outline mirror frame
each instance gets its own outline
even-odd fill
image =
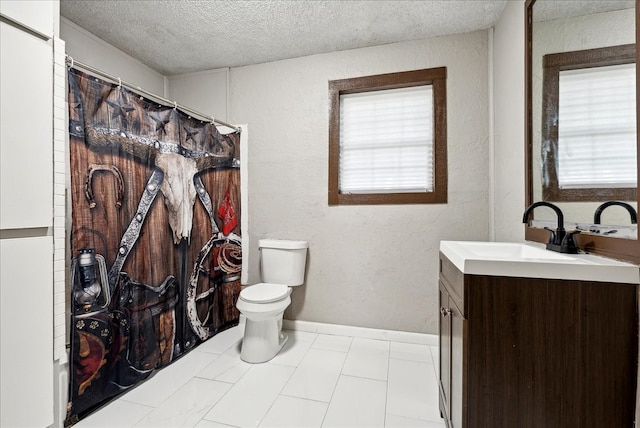
[[[525,208],[532,204],[533,190],[532,170],[533,166],[532,115],[532,38],[533,6],[537,0],[526,0],[525,9],[525,126]],[[575,236],[578,246],[586,252],[629,262],[640,264],[640,236],[635,239],[627,239],[607,237],[586,233],[582,233]],[[549,238],[549,232],[540,228],[532,228],[529,222],[525,227],[525,240],[546,243]],[[638,106],[638,100],[640,100],[640,69],[636,66],[636,127],[640,131],[640,116]],[[637,47],[640,38],[640,32],[638,23],[640,22],[640,0],[636,0],[635,15],[635,42]],[[637,131],[637,156],[638,170],[640,170],[640,141]],[[640,63],[639,49],[636,49],[636,64]],[[638,191],[637,200],[640,200],[640,191]]]

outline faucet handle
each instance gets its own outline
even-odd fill
[[[556,231],[548,227],[544,227],[544,229],[550,232],[550,235],[548,243],[552,244],[555,243],[556,237]]]
[[[577,254],[578,250],[577,242],[575,242],[574,235],[581,233],[581,230],[573,230],[568,232],[567,232],[561,243],[561,252],[566,253],[573,254]]]

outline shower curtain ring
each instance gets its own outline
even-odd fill
[[[122,82],[120,77],[116,78],[118,79],[118,87],[120,88],[122,86]]]
[[[74,64],[74,60],[73,57],[69,56],[70,64],[70,68],[73,68]]]
[[[174,101],[174,109],[178,110],[177,109],[177,103],[178,102]]]

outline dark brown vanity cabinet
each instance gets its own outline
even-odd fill
[[[571,428],[632,428],[634,419],[638,354],[638,286],[633,284],[474,275],[464,275],[441,253],[440,261],[440,411],[450,428]]]

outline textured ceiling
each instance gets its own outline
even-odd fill
[[[60,0],[61,15],[164,75],[171,75],[227,67],[234,67],[302,56],[473,31],[492,27],[500,16],[507,0],[495,1],[470,0],[466,1],[320,1],[302,0],[292,1],[134,0]]]

